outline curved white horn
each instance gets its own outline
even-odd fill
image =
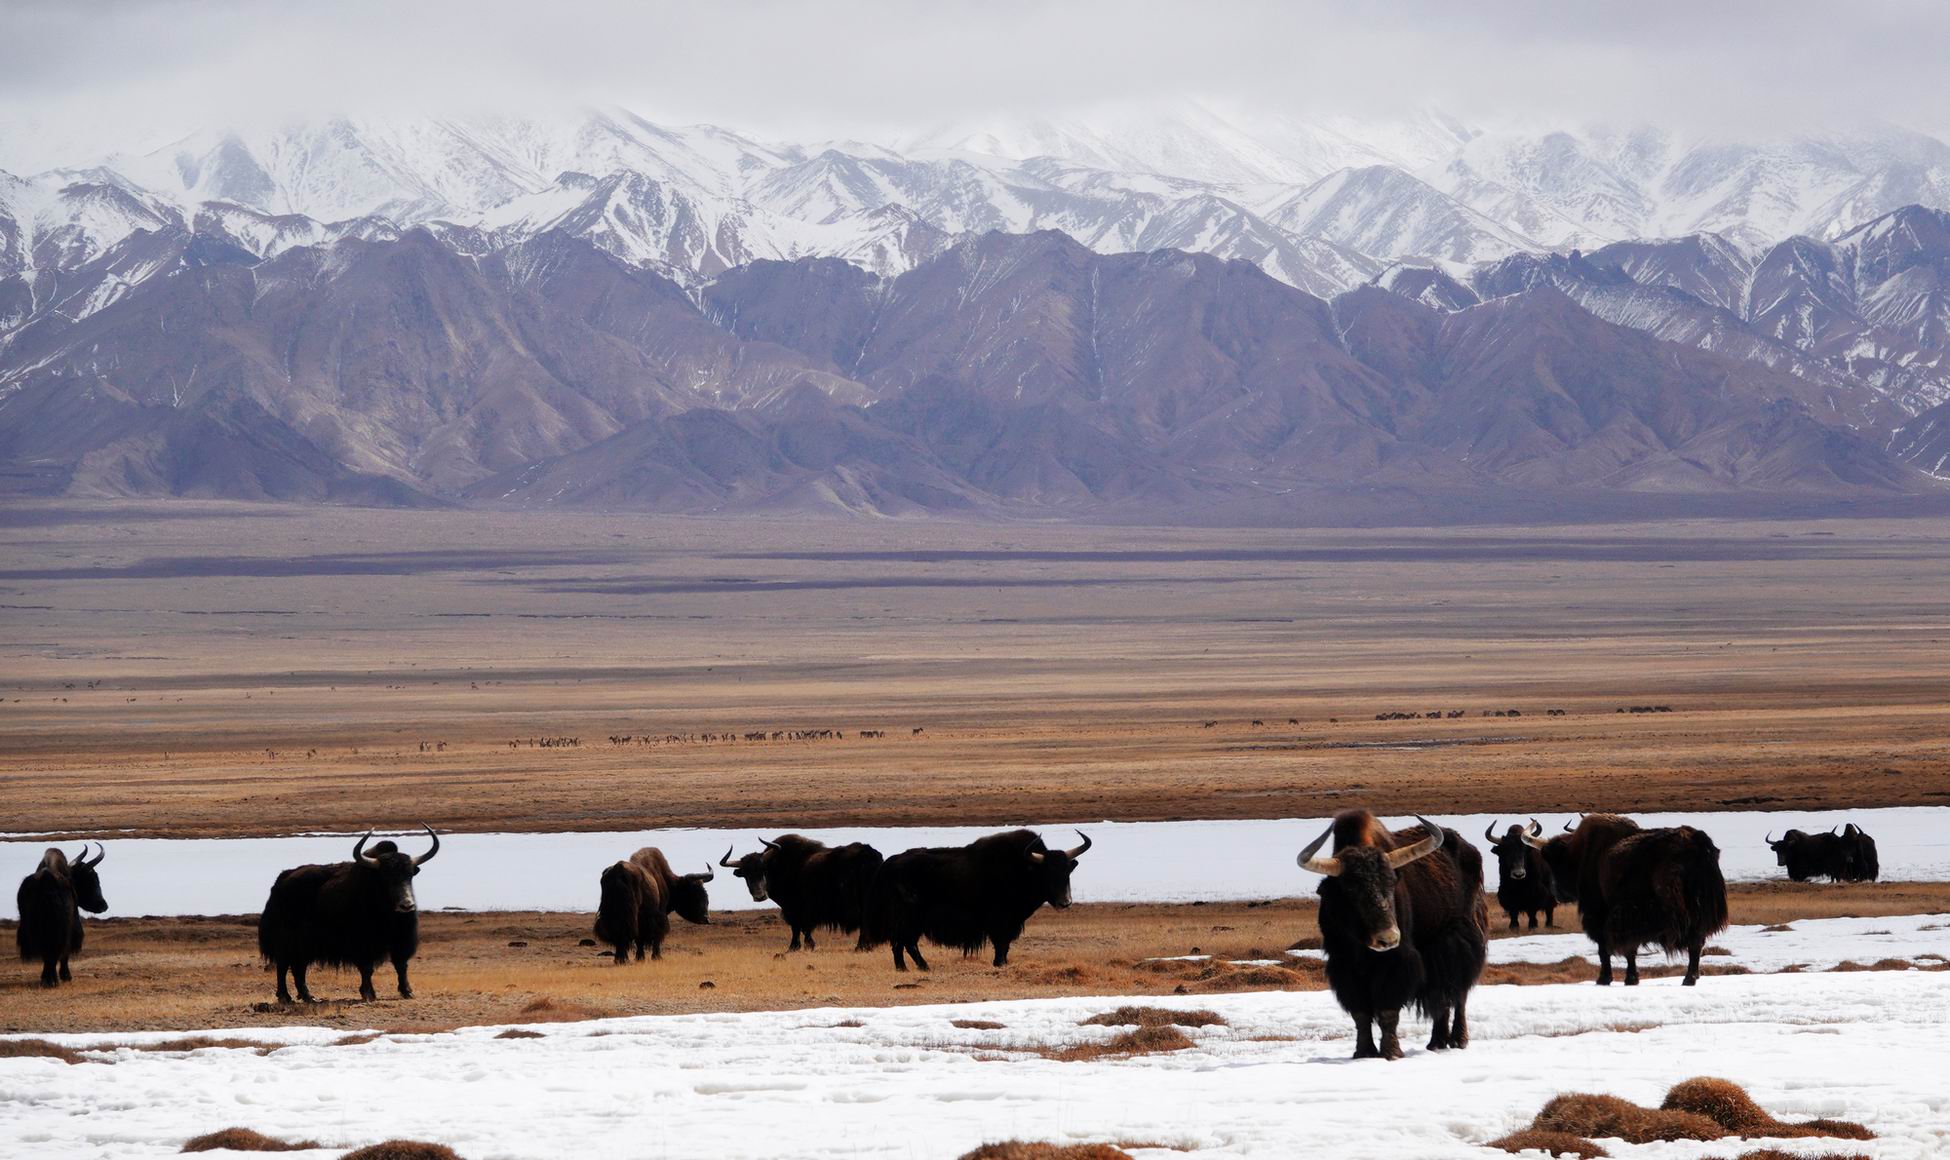
[[[422,865],[435,857],[440,849],[440,840],[438,836],[430,826],[423,823],[423,827],[432,840],[432,845],[426,853],[413,859],[414,866]]]
[[[1424,817],[1416,814],[1418,822],[1425,828],[1426,837],[1408,847],[1389,851],[1386,856],[1387,864],[1394,869],[1399,869],[1440,849],[1444,841],[1444,830]]]
[[[1338,857],[1316,857],[1317,853],[1333,834],[1334,825],[1331,821],[1325,831],[1299,852],[1296,862],[1304,870],[1328,876],[1338,876],[1343,868]]]
[[[378,867],[378,859],[368,856],[363,853],[366,842],[373,836],[370,829],[365,835],[361,837],[355,845],[353,856],[355,862],[371,867]]]

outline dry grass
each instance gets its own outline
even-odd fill
[[[1790,1153],[1776,1148],[1765,1148],[1740,1153],[1731,1160],[1874,1160],[1864,1153],[1846,1153],[1828,1152],[1816,1154],[1812,1153]]]
[[[1618,1138],[1634,1144],[1683,1140],[1702,1141],[1718,1139],[1728,1134],[1717,1122],[1696,1113],[1645,1108],[1619,1097],[1585,1093],[1568,1093],[1551,1099],[1533,1120],[1532,1128],[1575,1136]]]
[[[1708,1077],[1697,1077],[1673,1085],[1661,1105],[1662,1109],[1689,1112],[1705,1116],[1724,1127],[1729,1133],[1745,1137],[1825,1137],[1860,1140],[1873,1138],[1873,1132],[1854,1122],[1823,1119],[1799,1123],[1783,1123],[1765,1112],[1742,1087],[1727,1080]]]
[[[1005,1024],[993,1020],[975,1019],[954,1019],[949,1022],[955,1028],[967,1030],[1002,1030],[1006,1028]],[[852,1021],[851,1026],[862,1026],[858,1021]]]
[[[464,1160],[461,1156],[452,1149],[443,1145],[418,1141],[395,1139],[349,1151],[341,1156],[339,1160]]]
[[[1213,1011],[1201,1009],[1190,1011],[1151,1006],[1125,1005],[1112,1011],[1097,1014],[1080,1021],[1081,1026],[1135,1026],[1145,1028],[1171,1026],[1198,1028],[1229,1025],[1227,1020]]]
[[[315,1141],[288,1142],[247,1128],[233,1127],[191,1138],[182,1146],[181,1152],[188,1153],[223,1150],[245,1152],[284,1152],[320,1149],[324,1146]]]
[[[1064,1062],[1086,1062],[1109,1058],[1124,1058],[1173,1052],[1195,1046],[1194,1041],[1173,1025],[1142,1026],[1116,1035],[1107,1041],[1079,1044],[1057,1049],[1048,1048],[1034,1049],[1047,1058]]]
[[[1062,1145],[1042,1142],[1006,1141],[984,1145],[961,1156],[958,1160],[1131,1160],[1129,1154],[1120,1148],[1107,1144]]]
[[[1610,1154],[1593,1141],[1571,1133],[1527,1128],[1488,1142],[1485,1146],[1513,1153],[1528,1151],[1542,1151],[1557,1157],[1575,1157],[1587,1160],[1606,1157]]]
[[[0,1059],[13,1058],[51,1058],[70,1064],[80,1064],[85,1059],[78,1051],[41,1039],[10,1039],[0,1041]]]
[[[494,1038],[499,1039],[539,1039],[545,1037],[541,1032],[517,1028],[509,1028],[498,1033]]]
[[[1944,520],[1820,524],[1722,521],[1620,528],[1312,532],[752,521],[172,505],[199,518],[153,519],[146,505],[64,503],[15,510],[0,529],[9,636],[60,645],[11,651],[0,718],[0,814],[22,831],[73,824],[188,836],[410,825],[423,817],[447,830],[602,829],[622,818],[749,826],[1175,817],[1191,799],[1210,817],[1310,816],[1344,805],[1353,783],[1380,812],[1941,804],[1950,761],[1939,742],[1950,612],[1915,577],[1950,563]],[[845,730],[831,743],[608,744],[607,737],[803,727]],[[1379,723],[1376,712],[1441,707],[1465,717]],[[574,749],[508,748],[510,737],[580,735]],[[1615,714],[1647,697],[1675,706],[1672,714]],[[1482,708],[1524,708],[1520,720],[1482,719]],[[645,630],[658,637],[654,664],[640,649]]]

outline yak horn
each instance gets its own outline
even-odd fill
[[[1496,845],[1498,840],[1494,833],[1495,823],[1494,821],[1486,827],[1485,834],[1486,839],[1492,846]]]
[[[1574,828],[1568,819],[1563,826],[1563,832],[1568,833],[1573,832]]]
[[[705,872],[701,875],[691,875],[692,878],[700,883],[707,883],[711,881],[715,878],[715,871],[707,861],[707,867]]]
[[[1528,846],[1535,849],[1540,849],[1544,848],[1548,840],[1544,838],[1541,825],[1533,817],[1531,828],[1520,832],[1520,838]]]
[[[1304,870],[1331,877],[1340,875],[1342,868],[1340,860],[1336,857],[1319,858],[1315,856],[1319,850],[1334,833],[1334,825],[1331,821],[1326,830],[1301,851],[1296,860],[1298,865]]]
[[[377,867],[378,859],[366,856],[363,852],[365,844],[373,836],[370,829],[355,845],[353,853],[354,860],[359,863],[371,867]]]
[[[761,843],[769,850],[776,850],[780,848],[778,844],[760,837]]]
[[[1045,858],[1044,852],[1031,850],[1026,852],[1028,860],[1033,864],[1040,865],[1044,862]]]
[[[428,834],[432,841],[432,845],[426,853],[414,859],[414,865],[419,866],[433,859],[437,854],[440,848],[440,838],[430,826],[423,823],[423,827]]]
[[[1775,843],[1771,835],[1771,828],[1763,841],[1770,846],[1773,846]]]
[[[1080,829],[1076,831],[1083,840],[1081,845],[1069,849],[1064,852],[1069,859],[1074,861],[1091,848],[1093,842]]]
[[[1530,821],[1530,832],[1535,835],[1541,835],[1543,832],[1542,824],[1533,817]]]
[[[735,864],[730,859],[734,847],[728,846],[726,853],[720,861],[720,865],[727,868],[735,868]]]
[[[1427,836],[1409,847],[1389,851],[1385,856],[1390,869],[1399,869],[1440,849],[1444,840],[1444,831],[1424,817],[1416,814],[1418,822],[1424,827]]]
[[[88,851],[88,843],[84,841],[83,847],[73,856],[68,860],[72,865],[84,866],[88,865],[87,861]]]
[[[84,848],[84,860],[83,865],[87,866],[91,868],[100,864],[105,857],[105,848],[98,840],[96,843],[96,854],[92,860],[85,860],[85,845]]]

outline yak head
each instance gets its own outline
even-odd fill
[[[1079,830],[1078,834],[1082,841],[1081,845],[1066,850],[1030,849],[1025,853],[1035,880],[1039,885],[1043,900],[1060,909],[1071,906],[1071,877],[1081,855],[1091,847],[1092,841]]]
[[[371,837],[370,831],[355,844],[353,860],[377,882],[396,913],[411,914],[418,910],[412,883],[421,865],[435,857],[440,847],[440,840],[430,827],[424,827],[433,843],[426,853],[417,857],[405,855],[392,840],[380,840],[367,851],[366,844]]]
[[[88,857],[87,846],[85,842],[77,857],[68,863],[67,874],[78,908],[98,915],[107,909],[96,867],[105,858],[105,850],[97,842],[97,852],[92,860]]]
[[[769,895],[767,880],[767,855],[779,849],[778,844],[760,838],[765,849],[742,856],[734,862],[731,858],[731,847],[721,859],[720,865],[733,870],[735,876],[743,879],[754,902],[768,901]]]
[[[1405,847],[1387,849],[1372,843],[1372,829],[1366,840],[1343,845],[1330,856],[1319,856],[1318,852],[1336,832],[1336,822],[1300,852],[1296,862],[1304,869],[1328,877],[1334,885],[1330,888],[1344,900],[1361,928],[1359,933],[1370,950],[1389,953],[1400,946],[1402,934],[1395,906],[1397,871],[1441,848],[1444,840],[1444,830],[1418,815],[1426,836]]]
[[[702,874],[672,875],[670,885],[669,909],[692,924],[709,924],[709,899],[705,884],[715,879],[715,871],[708,866]]]
[[[1777,866],[1786,867],[1789,863],[1790,850],[1805,840],[1806,835],[1798,829],[1789,829],[1780,840],[1773,839],[1770,831],[1765,839],[1766,843],[1775,854],[1777,859]]]
[[[1533,818],[1528,829],[1518,824],[1511,824],[1500,839],[1494,834],[1494,822],[1486,827],[1485,836],[1498,863],[1501,882],[1523,881],[1529,876],[1530,846],[1523,840],[1526,833],[1537,836],[1542,834],[1542,826]]]
[[[1577,902],[1576,891],[1580,879],[1573,842],[1576,831],[1568,821],[1564,824],[1564,832],[1546,839],[1543,835],[1541,826],[1533,820],[1532,828],[1521,832],[1520,837],[1524,844],[1537,850],[1545,866],[1550,873],[1554,895],[1559,903]],[[1585,824],[1581,817],[1579,829]]]

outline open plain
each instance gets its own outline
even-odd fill
[[[0,528],[0,829],[65,834],[246,835],[430,824],[450,830],[564,830],[681,825],[791,826],[1307,816],[1358,803],[1386,812],[1805,808],[1950,803],[1950,522],[1926,519],[1308,532],[685,519],[661,517],[65,502],[9,505]]]

